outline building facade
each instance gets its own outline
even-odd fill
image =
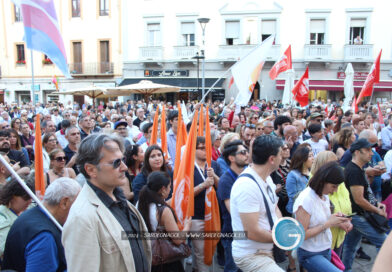
[[[92,101],[87,97],[52,94],[57,91],[52,81],[53,77],[57,75],[59,91],[79,88],[94,85],[109,87],[114,87],[122,76],[122,32],[121,27],[122,23],[121,0],[54,0],[57,12],[60,30],[62,34],[72,79],[65,79],[59,71],[46,55],[36,51],[32,52],[27,48],[23,40],[24,32],[21,11],[9,0],[0,2],[1,25],[0,30],[1,43],[0,41],[0,65],[1,69],[0,84],[0,101],[15,102],[21,103],[31,101],[32,75],[32,64],[34,71],[34,81],[35,99],[41,102],[55,101],[60,100],[64,103],[75,100],[82,104]]]
[[[268,73],[273,64],[291,43],[294,68],[297,80],[309,65],[310,87],[310,98],[339,99],[343,97],[344,72],[348,63],[352,63],[355,73],[354,79],[355,91],[359,92],[374,61],[381,49],[383,50],[381,60],[381,83],[375,87],[374,99],[392,99],[392,81],[392,42],[392,29],[388,27],[388,12],[392,6],[388,1],[303,1],[291,1],[287,0],[275,1],[211,1],[201,0],[196,3],[189,1],[179,1],[137,0],[123,2],[123,80],[120,85],[134,83],[147,78],[155,82],[179,86],[182,88],[180,94],[169,94],[168,100],[201,98],[202,61],[204,49],[206,91],[216,82],[209,98],[230,100],[238,91],[234,84],[229,90],[230,73],[228,69],[238,60],[272,34],[276,35],[274,45],[260,75],[258,83],[259,89],[254,92],[254,98],[282,99],[285,74],[283,72],[274,82],[269,78]],[[205,28],[205,42],[203,46],[203,32],[197,18],[210,18]]]

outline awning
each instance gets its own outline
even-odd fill
[[[197,91],[197,78],[187,78],[161,77],[157,78],[151,77],[145,78],[127,78],[123,79],[119,86],[137,83],[142,80],[146,80],[147,79],[155,83],[176,86],[180,87],[182,91]],[[205,88],[208,89],[219,79],[217,78],[205,78]],[[222,89],[222,85],[225,79],[226,78],[221,78],[215,85],[213,89]],[[201,90],[202,83],[202,79],[199,77],[199,90]]]
[[[309,80],[309,88],[313,90],[317,90],[338,91],[344,91],[344,80]],[[392,90],[392,81],[381,81],[381,82],[374,85],[374,90],[377,91],[387,91],[391,92]],[[276,87],[279,91],[284,89],[285,80],[284,80],[278,79],[280,80],[276,80]],[[365,81],[354,81],[354,87],[355,91],[360,91]],[[295,80],[295,84],[297,81],[299,80]]]

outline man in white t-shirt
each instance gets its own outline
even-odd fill
[[[279,272],[283,271],[275,262],[272,255],[273,243],[270,223],[269,222],[266,208],[270,210],[271,216],[274,223],[281,215],[277,206],[278,198],[275,193],[276,188],[270,176],[272,172],[278,169],[282,157],[281,152],[282,140],[277,137],[270,135],[263,135],[256,138],[252,147],[252,157],[253,165],[247,168],[242,174],[250,174],[255,180],[245,176],[239,177],[232,187],[230,198],[230,209],[233,232],[246,232],[247,236],[246,240],[234,239],[232,245],[232,252],[233,258],[238,268],[245,272],[248,271],[260,271]],[[263,193],[269,206],[265,207]]]
[[[314,157],[316,157],[318,153],[329,149],[329,145],[327,141],[324,139],[323,130],[321,124],[310,124],[308,128],[309,133],[311,136],[311,138],[305,141],[305,142],[310,144],[313,152]]]

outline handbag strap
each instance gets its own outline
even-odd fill
[[[165,226],[161,224],[161,219],[165,206],[160,204],[156,204],[157,209],[158,213],[158,217],[157,222],[158,220],[157,228],[158,230],[158,227],[163,227]]]
[[[271,213],[268,203],[264,194],[260,186],[256,180],[252,175],[247,173],[243,173],[237,178],[243,177],[247,177],[253,180],[257,185],[258,186],[263,197],[265,207],[267,215],[271,230],[272,230],[274,224]]]

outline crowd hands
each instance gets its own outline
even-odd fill
[[[232,98],[227,104],[222,101],[204,102],[209,108],[212,150],[212,166],[206,166],[206,138],[198,136],[196,144],[194,182],[195,211],[193,218],[186,218],[183,225],[179,227],[176,212],[172,209],[173,173],[176,156],[178,117],[177,104],[158,100],[99,103],[95,109],[90,105],[51,103],[45,104],[0,104],[0,153],[34,192],[35,139],[41,136],[46,190],[42,203],[63,227],[62,232],[51,222],[43,210],[31,202],[31,198],[12,176],[6,166],[0,163],[0,221],[0,249],[2,269],[37,271],[180,271],[184,271],[184,259],[157,265],[152,262],[153,251],[150,240],[121,238],[121,233],[155,232],[162,225],[166,232],[180,232],[179,237],[170,239],[176,246],[191,243],[193,254],[192,266],[195,271],[209,271],[211,265],[204,262],[204,240],[187,238],[188,231],[204,232],[204,214],[206,190],[212,187],[217,191],[223,233],[247,232],[247,240],[221,238],[216,250],[217,263],[226,271],[283,271],[274,258],[272,251],[272,236],[266,208],[270,210],[274,222],[281,216],[295,217],[305,228],[305,241],[294,253],[288,252],[289,264],[286,271],[296,271],[298,266],[307,271],[341,271],[331,261],[332,250],[341,259],[346,271],[351,271],[354,257],[369,258],[363,251],[357,251],[363,236],[379,250],[387,236],[366,220],[366,214],[373,213],[391,221],[392,200],[390,196],[392,167],[392,117],[390,103],[381,104],[381,121],[378,106],[364,103],[357,113],[342,108],[342,101],[334,102],[317,99],[305,108],[283,105],[279,101],[253,100],[246,106],[237,106]],[[154,113],[166,109],[168,154],[164,154],[159,141],[157,145],[150,144]],[[195,101],[182,102],[183,119],[188,131],[196,109],[200,110],[202,104]],[[38,136],[35,128],[39,113],[41,129]],[[387,262],[388,258],[380,258],[380,262]]]

